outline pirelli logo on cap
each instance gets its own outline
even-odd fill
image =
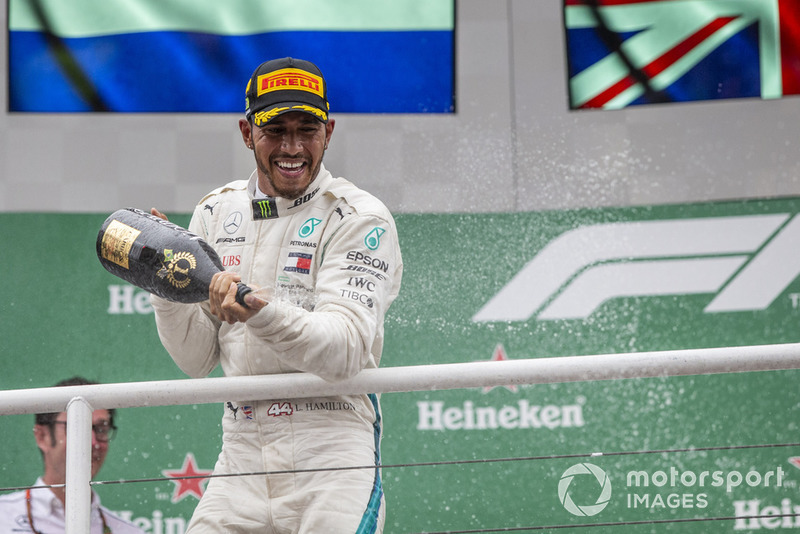
[[[323,80],[321,77],[300,69],[286,68],[263,75],[257,77],[257,96],[274,91],[283,90],[297,90],[306,91],[317,95],[322,98],[324,93],[323,88]]]

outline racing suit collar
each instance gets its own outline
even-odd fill
[[[247,189],[252,202],[254,219],[268,219],[286,216],[301,211],[311,204],[311,200],[325,193],[332,184],[333,178],[331,173],[321,164],[319,172],[302,196],[291,199],[276,197],[256,198],[258,174],[255,169],[248,180]]]

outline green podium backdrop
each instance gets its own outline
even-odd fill
[[[382,397],[385,426],[383,451],[388,533],[462,531],[597,524],[592,532],[727,532],[799,528],[800,449],[798,371],[781,371],[387,394]],[[396,216],[405,265],[402,291],[387,317],[383,367],[477,361],[638,352],[800,342],[800,198],[664,206],[504,214],[405,214]],[[184,379],[159,343],[147,294],[106,273],[95,256],[95,237],[107,214],[0,213],[2,389],[40,388],[77,374],[105,383]],[[206,484],[202,479],[177,480],[172,477],[210,472],[220,447],[220,404],[118,409],[118,433],[98,480],[162,479],[96,486],[104,504],[123,513],[153,534],[181,534]],[[42,464],[32,436],[33,415],[0,417],[4,446],[0,459],[0,486],[7,488],[33,484]],[[188,225],[188,215],[177,215],[172,221]]]

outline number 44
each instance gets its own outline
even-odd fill
[[[281,403],[274,403],[269,407],[268,411],[268,415],[276,417],[288,415],[292,415],[293,411],[292,405],[288,402],[283,402]]]

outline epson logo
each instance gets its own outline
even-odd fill
[[[615,298],[671,295],[714,294],[713,300],[703,309],[707,313],[759,310],[767,308],[800,274],[800,217],[785,213],[599,224],[567,231],[550,242],[472,317],[473,322],[506,321],[525,321],[535,316],[539,320],[586,319],[605,302]]]

